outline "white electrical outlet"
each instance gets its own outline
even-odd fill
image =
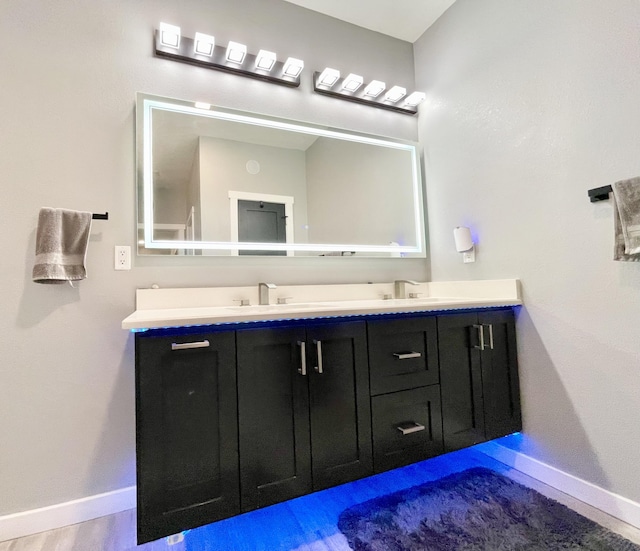
[[[463,255],[463,263],[471,263],[475,262],[475,247],[469,250],[462,253]]]
[[[131,270],[131,246],[115,246],[114,265],[115,270]]]

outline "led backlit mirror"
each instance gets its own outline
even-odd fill
[[[138,94],[136,111],[138,190],[138,250],[139,254],[208,255],[356,256],[425,257],[421,175],[416,144],[202,105],[191,102]]]

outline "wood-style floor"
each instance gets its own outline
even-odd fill
[[[608,515],[500,463],[474,449],[469,449],[443,456],[290,501],[192,530],[186,533],[183,541],[173,544],[166,538],[140,546],[135,545],[135,509],[75,525],[0,543],[0,551],[272,551],[347,551],[351,548],[336,526],[340,512],[352,505],[392,492],[429,481],[475,466],[486,466],[570,507],[585,516],[640,544],[640,531]]]

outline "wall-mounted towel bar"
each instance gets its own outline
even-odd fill
[[[591,202],[596,202],[610,199],[608,194],[612,192],[612,187],[610,184],[609,186],[605,186],[588,190],[588,194]]]
[[[92,215],[92,219],[97,220],[108,220],[109,218],[108,212],[103,213],[105,214],[93,213]]]

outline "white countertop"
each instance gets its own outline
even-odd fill
[[[519,281],[515,279],[452,282],[428,282],[407,286],[407,291],[417,293],[419,298],[397,299],[382,299],[393,292],[393,284],[374,284],[283,286],[270,291],[271,302],[277,302],[278,298],[287,298],[288,304],[257,305],[258,287],[198,288],[166,289],[138,289],[136,295],[136,311],[123,320],[121,328],[133,330],[225,323],[345,316],[455,310],[520,305],[521,301]],[[250,301],[253,305],[239,306],[242,299]]]

